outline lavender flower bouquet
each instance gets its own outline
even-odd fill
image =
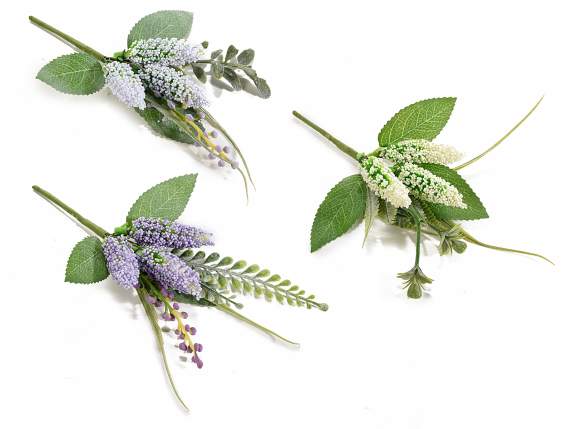
[[[186,408],[175,387],[169,368],[165,351],[163,333],[170,329],[160,327],[159,320],[173,324],[173,346],[199,368],[204,365],[200,355],[204,346],[194,340],[198,330],[189,321],[183,306],[188,305],[213,308],[236,318],[282,341],[292,344],[296,344],[271,330],[249,319],[236,310],[243,307],[237,300],[237,294],[248,295],[293,306],[328,310],[327,304],[317,302],[314,295],[309,295],[291,282],[256,265],[249,265],[243,260],[234,261],[231,257],[222,257],[216,252],[205,253],[201,248],[213,245],[213,236],[205,230],[177,222],[178,218],[184,211],[195,185],[196,175],[185,175],[162,182],[143,193],[131,207],[124,224],[110,233],[86,218],[48,192],[37,186],[33,187],[34,191],[67,214],[92,235],[75,244],[67,263],[65,281],[72,283],[89,284],[101,282],[111,275],[117,284],[137,295],[153,328],[172,389],[180,402]]]
[[[297,112],[293,112],[294,116],[326,138],[356,163],[360,173],[345,178],[332,188],[316,212],[311,231],[311,252],[315,251],[347,232],[358,223],[364,221],[365,229],[364,244],[375,219],[379,219],[387,224],[415,232],[416,251],[414,265],[409,271],[397,274],[403,281],[409,298],[421,298],[424,290],[433,280],[422,272],[420,265],[422,235],[437,239],[440,255],[465,252],[468,243],[496,250],[512,252],[538,257],[550,262],[546,257],[535,253],[487,244],[477,239],[463,228],[459,222],[487,218],[488,214],[482,202],[466,181],[459,175],[458,171],[474,163],[499,145],[530,116],[540,103],[542,99],[502,138],[481,154],[452,168],[447,166],[460,160],[462,154],[453,147],[432,142],[448,121],[456,102],[456,98],[436,98],[417,102],[402,109],[385,124],[378,136],[379,147],[367,154],[359,152],[339,140]]]
[[[263,98],[269,98],[271,93],[267,83],[252,67],[255,53],[251,48],[240,52],[234,45],[229,46],[225,53],[220,49],[212,52],[209,57],[205,57],[206,41],[198,45],[192,45],[186,41],[192,26],[193,14],[185,11],[159,11],[144,17],[132,28],[127,39],[127,48],[111,56],[105,55],[33,16],[29,16],[30,22],[72,47],[77,52],[56,58],[39,71],[37,78],[61,92],[76,95],[91,95],[106,86],[122,102],[136,111],[157,134],[172,140],[205,148],[208,159],[216,161],[219,167],[229,166],[241,173],[248,193],[247,182],[252,180],[249,169],[239,148],[224,128],[206,109],[209,103],[200,83],[207,83],[207,74],[211,75],[211,83],[237,91],[244,89]],[[221,144],[215,141],[221,137]]]

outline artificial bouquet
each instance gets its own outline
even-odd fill
[[[403,108],[387,122],[378,135],[379,147],[369,153],[360,153],[336,138],[297,112],[293,112],[294,116],[326,138],[345,154],[356,161],[360,173],[345,178],[332,188],[316,212],[311,231],[311,252],[315,251],[348,231],[357,224],[364,221],[365,227],[364,244],[374,220],[379,219],[390,225],[415,231],[416,249],[414,265],[410,270],[399,274],[409,298],[420,298],[426,285],[434,281],[421,270],[420,263],[422,235],[436,238],[441,255],[464,252],[469,243],[497,250],[525,254],[551,261],[539,254],[487,244],[477,239],[466,231],[458,221],[473,220],[487,218],[488,214],[482,202],[458,171],[473,163],[495,148],[526,120],[537,107],[542,99],[504,136],[484,152],[472,159],[454,167],[448,167],[461,159],[462,154],[453,147],[433,142],[448,121],[456,102],[456,98],[434,98],[420,101]]]
[[[213,51],[209,57],[205,57],[206,41],[198,45],[192,45],[186,40],[190,33],[194,15],[190,12],[169,10],[156,12],[143,18],[134,25],[127,38],[127,48],[109,57],[33,16],[29,16],[30,22],[72,47],[77,52],[56,58],[42,68],[37,75],[38,79],[64,93],[78,95],[90,95],[106,87],[122,102],[136,111],[155,132],[166,138],[204,148],[209,159],[216,161],[219,167],[229,166],[241,173],[248,193],[247,178],[252,183],[250,172],[240,150],[228,133],[207,109],[209,103],[200,82],[207,83],[207,74],[211,75],[211,83],[224,87],[223,80],[231,85],[226,88],[237,91],[244,89],[263,98],[269,98],[271,93],[266,80],[260,77],[252,66],[255,54],[253,49],[239,50],[231,44],[225,52],[220,49]],[[219,136],[227,142],[216,143]]]
[[[177,222],[187,204],[195,185],[196,175],[186,175],[173,178],[150,188],[139,197],[129,210],[125,223],[110,233],[83,216],[53,195],[37,186],[33,187],[34,191],[68,215],[92,234],[75,245],[67,262],[65,281],[70,283],[89,284],[101,282],[110,275],[119,286],[136,293],[153,328],[172,389],[182,405],[187,408],[176,390],[169,368],[165,351],[163,334],[168,335],[173,344],[184,356],[188,356],[199,369],[204,364],[199,354],[203,351],[203,345],[194,340],[197,330],[188,319],[184,306],[189,305],[214,308],[234,317],[274,337],[291,344],[296,344],[271,330],[249,319],[238,311],[243,305],[237,301],[238,293],[293,306],[328,310],[327,304],[317,302],[314,295],[308,294],[289,281],[255,264],[251,264],[212,252],[206,253],[201,248],[213,245],[213,236],[205,230]],[[173,329],[161,328],[159,321],[173,324]]]

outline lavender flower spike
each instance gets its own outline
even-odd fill
[[[208,245],[213,245],[212,235],[204,230],[167,219],[139,217],[133,221],[130,230],[130,236],[139,244],[145,246],[165,247],[173,249],[196,248]]]
[[[114,61],[103,66],[105,77],[105,82],[113,94],[121,101],[130,107],[145,109],[145,89],[141,80],[133,71],[129,64]]]
[[[176,67],[183,67],[199,60],[202,53],[201,47],[189,44],[186,40],[173,38],[152,38],[154,39],[140,40],[133,43],[127,52],[127,58],[134,63],[144,66],[155,63],[160,65]]]
[[[209,104],[201,86],[193,79],[189,76],[180,71],[173,68],[156,64],[150,64],[142,68],[139,74],[141,79],[148,89],[165,99],[181,103],[186,106],[196,108],[206,107]]]
[[[162,287],[168,290],[173,290],[194,296],[199,299],[202,291],[199,274],[191,268],[181,259],[169,251],[159,247],[147,247],[142,249],[138,254],[141,269],[146,273]]]
[[[138,283],[139,273],[139,265],[136,255],[127,241],[126,237],[122,237],[108,236],[103,243],[103,252],[105,257],[108,270],[117,283],[124,288],[136,287]]]

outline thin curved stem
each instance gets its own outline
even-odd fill
[[[555,263],[546,257],[540,254],[535,253],[521,250],[502,247],[485,243],[478,240],[461,227],[460,226],[460,231],[463,237],[468,241],[476,245],[494,250],[502,251],[521,254],[540,258],[550,263],[550,264],[555,265]]]
[[[141,303],[145,310],[147,316],[150,322],[154,332],[167,376],[172,389],[176,397],[186,411],[190,411],[180,395],[175,385],[170,369],[165,351],[161,329],[157,321],[157,317],[155,312],[149,303],[145,300],[143,289],[139,288],[136,290]]]
[[[421,217],[416,208],[410,206],[407,210],[414,220],[416,227],[415,229],[416,233],[416,248],[415,267],[419,266],[421,250]]]
[[[88,219],[84,217],[72,208],[56,197],[52,194],[38,186],[35,185],[31,187],[36,193],[55,206],[59,208],[69,215],[77,221],[82,225],[87,228],[103,240],[109,233],[99,226]]]
[[[295,117],[314,130],[324,137],[332,143],[341,151],[356,161],[357,159],[358,152],[354,149],[342,142],[320,127],[296,111],[291,112]]]
[[[527,114],[512,128],[500,139],[490,147],[486,150],[477,156],[466,162],[458,166],[454,167],[454,170],[459,170],[466,167],[480,159],[490,152],[498,146],[512,134],[516,129],[520,127],[536,109],[544,98],[544,96],[542,96]]]
[[[216,307],[217,309],[234,317],[256,328],[261,330],[266,333],[283,341],[292,345],[299,346],[299,343],[294,342],[261,325],[246,317],[240,313],[236,311],[225,305],[217,304]]]
[[[92,56],[100,62],[104,62],[108,61],[108,57],[107,57],[96,50],[65,33],[61,31],[39,19],[33,16],[29,16],[30,22],[46,32],[51,35],[55,37],[77,50]]]

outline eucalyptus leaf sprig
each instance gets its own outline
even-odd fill
[[[183,406],[187,408],[176,389],[169,367],[165,347],[166,340],[182,354],[183,361],[190,355],[191,362],[199,368],[203,366],[202,357],[203,345],[194,340],[198,330],[188,322],[188,313],[183,310],[184,305],[216,309],[252,326],[273,337],[292,345],[298,345],[237,311],[244,307],[238,300],[238,295],[251,296],[292,306],[328,310],[327,304],[318,302],[313,294],[308,294],[290,281],[259,266],[213,252],[205,253],[201,248],[213,245],[213,237],[208,231],[176,221],[187,206],[196,181],[196,173],[170,179],[151,188],[142,194],[131,207],[124,223],[110,233],[85,217],[50,193],[37,186],[32,187],[35,192],[64,212],[91,234],[75,245],[68,259],[65,276],[65,282],[80,284],[92,284],[101,282],[110,276],[129,293],[136,293],[153,328],[170,384],[174,393]],[[160,321],[174,326],[160,327]]]
[[[210,159],[216,162],[219,167],[229,166],[238,170],[244,179],[245,188],[248,195],[248,180],[252,185],[252,178],[247,164],[239,148],[226,130],[207,109],[209,103],[200,83],[206,83],[208,73],[212,83],[220,87],[222,78],[231,84],[229,89],[236,91],[243,89],[269,99],[271,92],[266,80],[260,77],[252,66],[255,54],[253,49],[239,50],[231,44],[224,55],[222,50],[213,51],[209,59],[204,56],[209,42],[193,45],[186,41],[190,33],[194,14],[183,11],[169,10],[152,13],[137,22],[127,37],[127,48],[110,56],[105,55],[65,33],[33,16],[29,17],[30,22],[73,48],[77,52],[56,58],[42,68],[37,75],[38,79],[66,94],[83,95],[94,94],[106,86],[121,101],[140,115],[154,132],[165,138],[203,148]]]
[[[409,298],[421,298],[425,287],[434,281],[421,270],[420,264],[422,236],[427,236],[437,240],[440,255],[464,252],[468,243],[496,250],[511,252],[538,257],[552,263],[548,258],[536,253],[487,244],[477,239],[466,231],[458,222],[487,218],[488,214],[480,199],[458,172],[482,158],[506,139],[528,118],[541,102],[542,97],[532,108],[508,133],[481,154],[455,167],[447,166],[460,160],[462,154],[453,147],[432,142],[447,124],[457,98],[434,98],[420,101],[403,108],[386,123],[378,135],[379,146],[369,154],[361,153],[339,140],[294,110],[293,115],[332,143],[342,152],[355,161],[360,173],[345,178],[332,188],[317,210],[311,230],[311,252],[315,251],[347,232],[363,220],[365,225],[364,244],[375,219],[379,219],[387,224],[415,231],[415,263],[411,269],[398,275],[403,281],[403,286]]]

